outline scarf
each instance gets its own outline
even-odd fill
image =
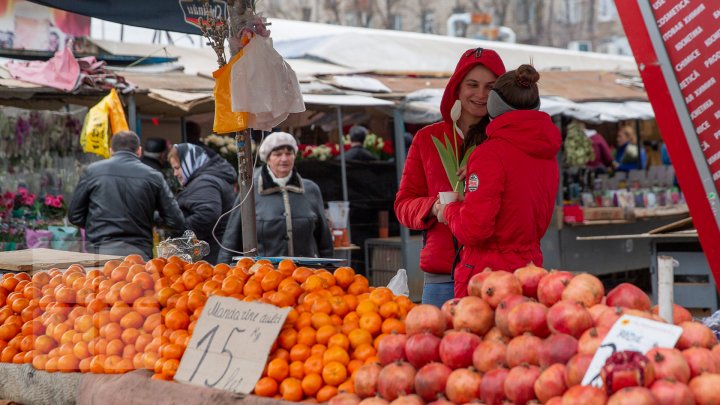
[[[196,171],[206,163],[208,159],[208,155],[203,148],[197,145],[185,143],[175,145],[176,150],[177,150],[181,168],[183,175],[183,185],[185,185],[193,174]]]

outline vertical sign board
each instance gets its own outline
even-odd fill
[[[175,375],[175,380],[186,383],[246,394],[250,393],[261,376],[271,347],[284,323],[290,308],[279,308],[268,304],[250,303],[227,297],[211,296],[206,303]]]
[[[633,52],[649,98],[655,112],[656,120],[687,202],[704,251],[716,281],[720,279],[720,203],[718,193],[720,186],[720,2],[716,0],[615,0],[618,12]]]

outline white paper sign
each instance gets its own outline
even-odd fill
[[[602,388],[602,380],[600,376],[600,372],[606,361],[613,353],[621,351],[635,351],[645,354],[654,347],[673,348],[682,333],[682,328],[678,326],[629,315],[622,315],[614,324],[599,347],[594,356],[582,381],[582,385],[590,385]]]
[[[290,308],[279,308],[269,304],[251,303],[227,297],[212,296],[207,300],[187,348],[181,360],[175,377],[176,381],[197,385],[222,389],[238,393],[250,394],[259,379],[264,368],[271,347],[284,323]]]

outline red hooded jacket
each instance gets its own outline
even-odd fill
[[[540,242],[550,222],[558,189],[559,171],[556,157],[561,145],[561,134],[546,113],[532,110],[506,112],[492,121],[487,128],[488,139],[473,151],[468,163],[465,200],[461,202],[448,204],[444,213],[445,220],[460,243],[464,245],[460,262],[455,269],[455,297],[467,296],[467,284],[470,277],[488,267],[493,270],[503,270],[512,271],[531,262],[541,267],[543,259]]]
[[[394,205],[395,212],[400,223],[410,229],[425,231],[423,245],[420,256],[420,268],[425,272],[450,275],[455,254],[455,248],[449,228],[444,224],[437,222],[436,217],[430,215],[432,207],[440,191],[453,191],[432,138],[436,137],[443,141],[445,133],[453,144],[453,125],[450,116],[450,111],[458,96],[458,88],[468,72],[477,65],[484,65],[498,76],[506,72],[502,61],[496,52],[492,50],[479,48],[466,51],[461,57],[445,89],[441,103],[441,110],[443,121],[425,127],[415,134],[405,164],[401,181]],[[457,146],[462,145],[462,139],[456,135]]]

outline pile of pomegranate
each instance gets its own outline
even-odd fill
[[[530,265],[514,272],[486,271],[472,277],[468,289],[469,296],[446,302],[441,309],[430,305],[418,305],[409,312],[406,319],[406,334],[391,334],[379,342],[378,350],[379,364],[367,364],[358,369],[353,376],[355,393],[343,393],[333,398],[330,405],[421,405],[426,403],[440,405],[479,402],[489,405],[508,403],[579,404],[720,404],[720,346],[711,329],[695,321],[687,310],[679,306],[674,306],[674,323],[684,330],[675,348],[654,348],[647,353],[623,352],[611,356],[602,371],[603,388],[580,385],[595,352],[613,324],[624,313],[663,322],[646,294],[631,283],[620,284],[606,295],[601,281],[593,275],[548,270]]]

